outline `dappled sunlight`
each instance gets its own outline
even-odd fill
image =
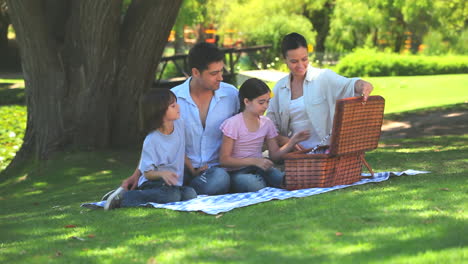
[[[2,181],[1,183],[0,181],[0,188],[3,188],[12,184],[14,184],[22,182],[28,179],[28,173],[26,173],[22,175],[17,177],[13,177]]]
[[[331,254],[339,255],[344,256],[349,255],[355,253],[362,252],[371,251],[375,248],[375,244],[374,244],[367,242],[360,242],[354,245],[343,245],[343,244],[338,247],[334,247],[332,252],[329,253]]]
[[[26,191],[22,193],[18,193],[13,196],[13,197],[18,198],[24,197],[25,196],[29,196],[38,195],[43,193],[43,190],[29,190],[31,191]]]
[[[78,254],[81,255],[97,257],[118,257],[116,258],[122,257],[126,255],[134,249],[132,249],[127,246],[119,245],[120,246],[101,248],[89,249]]]
[[[461,245],[458,247],[454,247],[436,250],[430,249],[425,250],[416,254],[409,253],[400,255],[391,256],[385,261],[380,263],[399,263],[426,264],[430,259],[430,263],[466,263],[466,259],[468,254],[468,249]]]
[[[36,182],[31,185],[36,188],[47,187],[49,184],[46,182]]]

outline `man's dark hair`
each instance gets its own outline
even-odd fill
[[[299,48],[299,47],[303,47],[307,49],[307,42],[303,36],[297,33],[293,32],[285,36],[284,37],[281,44],[281,51],[284,58],[286,58],[287,53],[289,50],[293,50]]]
[[[188,63],[189,69],[196,68],[201,72],[207,69],[209,64],[215,62],[223,61],[224,57],[224,54],[219,48],[212,44],[203,42],[201,42],[194,45],[190,50],[188,56]]]

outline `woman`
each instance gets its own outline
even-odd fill
[[[311,135],[308,139],[303,141],[298,144],[298,149],[305,149],[312,148],[318,145],[325,145],[329,144],[329,135],[331,131],[335,108],[336,100],[356,96],[363,96],[363,100],[366,101],[373,88],[371,84],[358,78],[347,78],[339,75],[328,69],[321,69],[315,68],[309,65],[307,43],[304,37],[297,33],[290,33],[283,38],[281,48],[284,59],[290,71],[289,75],[281,79],[275,86],[273,90],[275,96],[271,99],[269,107],[266,115],[272,120],[279,131],[279,144],[282,145],[288,142],[288,137],[303,130],[309,130]]]

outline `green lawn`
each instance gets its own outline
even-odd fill
[[[138,150],[58,153],[42,165],[30,163],[0,176],[0,263],[405,263],[468,263],[468,257],[468,177],[468,133],[460,136],[429,137],[383,140],[379,149],[368,153],[367,158],[375,171],[400,171],[405,169],[428,170],[430,174],[396,177],[382,183],[362,185],[305,198],[269,202],[237,209],[215,217],[196,212],[178,212],[161,209],[135,208],[109,211],[81,209],[80,203],[97,201],[104,192],[116,186],[131,173],[138,159]],[[435,80],[441,76],[371,78],[378,92],[386,98],[388,113],[443,105],[450,110],[452,104],[465,102],[468,75],[451,75],[439,82],[448,83],[460,76],[457,82],[440,93]],[[400,97],[426,97],[425,103],[408,109],[394,100]],[[0,135],[21,129],[2,118],[0,122]],[[405,93],[402,88],[393,89],[397,83],[410,83],[417,92]],[[15,112],[24,112],[24,106],[10,105],[0,107],[1,112],[16,106]],[[432,96],[425,91],[437,91]],[[458,93],[458,101],[451,96]],[[4,98],[0,88],[0,101]]]
[[[413,76],[389,77],[369,77],[365,79],[371,82],[375,86],[374,94],[383,96],[386,100],[386,108],[385,113],[391,113],[407,111],[421,108],[447,105],[464,102],[468,102],[468,74],[458,74],[456,75]]]

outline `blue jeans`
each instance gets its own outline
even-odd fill
[[[184,176],[184,184],[192,187],[196,192],[198,194],[215,195],[228,193],[230,186],[230,178],[228,173],[224,169],[217,167],[211,167],[204,172],[200,175],[195,177],[186,172]]]
[[[135,190],[131,190],[124,193],[122,201],[120,205],[122,207],[132,207],[136,206],[150,202],[163,204],[166,203],[189,200],[197,197],[197,194],[194,189],[188,186],[169,186],[165,184],[163,180],[157,180],[153,181],[149,181],[145,182]]]
[[[250,192],[257,191],[268,186],[272,187],[281,188],[283,181],[284,173],[275,168],[272,167],[265,171],[255,166],[249,166],[238,170],[229,172],[231,179],[232,191],[236,193],[245,192]]]

